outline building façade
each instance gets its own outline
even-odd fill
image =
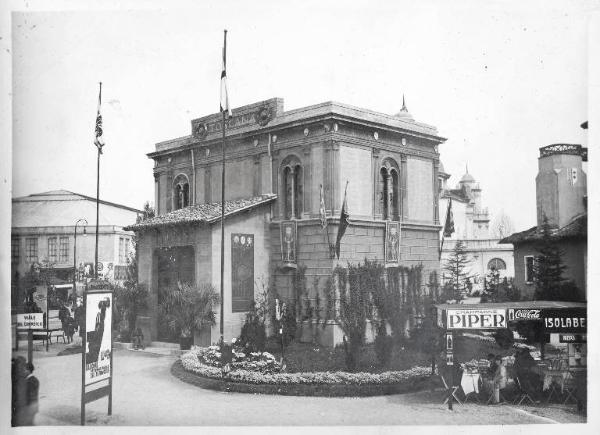
[[[366,258],[383,262],[390,267],[423,265],[424,284],[432,271],[439,272],[438,145],[445,141],[434,127],[415,121],[404,106],[398,114],[392,116],[333,102],[329,102],[284,112],[283,100],[276,98],[234,109],[226,127],[224,309],[226,341],[238,336],[246,313],[258,293],[271,284],[284,300],[294,298],[293,278],[299,267],[305,270],[307,298],[314,299],[336,266],[362,262]],[[163,294],[179,282],[210,283],[218,290],[220,285],[220,226],[222,119],[219,113],[191,120],[191,135],[156,144],[156,150],[148,155],[155,163],[154,170],[156,217],[129,227],[138,234],[139,282],[149,285],[151,296],[149,313],[151,340],[168,338],[161,323],[158,307]],[[341,242],[339,260],[333,253],[345,191],[350,223]],[[218,325],[195,336],[196,344],[208,344],[219,339]],[[342,339],[333,327],[321,338],[324,343],[332,344]],[[321,217],[321,195],[327,220],[325,229]]]

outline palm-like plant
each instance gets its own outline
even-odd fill
[[[214,310],[214,306],[220,304],[220,297],[212,285],[208,284],[204,284],[198,287],[185,283],[178,283],[177,288],[167,294],[163,300],[161,306],[165,316],[169,328],[175,332],[179,332],[182,337],[191,337],[194,331],[198,331],[204,326],[208,325],[213,326],[216,322],[216,315]]]

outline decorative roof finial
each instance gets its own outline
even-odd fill
[[[402,107],[401,110],[403,112],[408,112],[405,102],[405,97],[403,93]]]
[[[468,163],[465,163],[466,173],[467,175],[468,173]]]

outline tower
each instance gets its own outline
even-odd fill
[[[587,149],[580,145],[566,144],[554,144],[540,148],[540,156],[538,160],[538,173],[536,177],[536,190],[537,220],[538,228],[542,223],[545,214],[551,227],[558,228],[565,226],[574,217],[586,211],[585,197],[587,190],[587,180],[582,168],[582,162],[587,160]]]

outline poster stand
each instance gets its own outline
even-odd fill
[[[108,415],[112,415],[113,365],[112,322],[113,289],[108,281],[94,280],[87,285],[83,297],[83,302],[85,309],[85,316],[84,327],[79,331],[82,336],[81,396],[81,426],[85,425],[85,405],[108,395]],[[97,311],[96,328],[100,322],[101,330],[97,329],[93,330],[94,343],[88,341],[88,315]],[[98,368],[106,368],[106,363],[99,367],[99,362],[106,359],[106,352],[108,352],[109,370],[107,375],[98,370]],[[88,388],[105,381],[109,383],[98,388]],[[96,360],[92,362],[85,360],[89,355]],[[92,376],[101,379],[91,380]]]

